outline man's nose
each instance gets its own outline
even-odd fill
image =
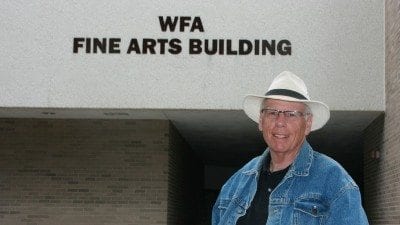
[[[279,112],[277,117],[276,118],[275,122],[277,126],[281,127],[286,125],[286,118],[284,113],[283,112]]]

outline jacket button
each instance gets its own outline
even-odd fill
[[[313,215],[317,215],[318,211],[317,206],[314,205],[312,209],[312,213]]]

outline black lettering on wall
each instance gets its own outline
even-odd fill
[[[165,46],[167,42],[168,44],[168,39],[157,39],[157,41],[160,45],[160,52],[158,53],[162,54],[165,54]]]
[[[266,40],[262,40],[261,49],[262,47],[262,55],[266,55],[266,51],[268,48],[268,50],[271,55],[275,55],[275,40],[271,40],[271,43]]]
[[[279,54],[284,55],[291,55],[291,44],[289,40],[282,40],[278,42],[277,49],[279,53]]]
[[[140,47],[138,42],[136,38],[132,39],[131,40],[129,46],[127,50],[127,54],[129,54],[133,51],[137,54],[141,54]]]
[[[163,16],[159,16],[159,20],[161,29],[164,33],[165,32],[169,29],[169,31],[174,32],[178,21],[178,17],[176,16],[175,16],[173,21],[171,17],[172,16],[167,16],[164,21],[164,17]]]
[[[230,39],[226,40],[227,44],[226,49],[227,47],[227,55],[237,55],[237,51],[236,50],[232,50],[232,40],[228,40]]]
[[[121,38],[74,38],[73,43],[73,53],[78,53],[80,48],[85,48],[85,52],[88,54],[93,53],[95,54],[100,53],[106,54],[107,53],[120,53],[119,45],[121,41]]]
[[[191,32],[193,32],[197,30],[200,32],[204,32],[204,28],[200,17],[198,16],[194,17],[193,22],[192,21],[192,17],[188,16],[179,16],[181,17],[175,16],[176,17],[166,16],[165,18],[162,16],[158,16],[159,20],[161,31],[165,32],[167,31],[174,32],[178,24],[179,24],[179,31],[184,33],[187,27]]]
[[[86,53],[90,53],[91,51],[91,38],[86,38]]]
[[[215,55],[217,53],[218,49],[218,41],[217,39],[213,39],[212,41],[211,39],[212,43],[210,43],[210,40],[205,40],[204,50],[206,54],[211,55]],[[210,47],[211,44],[211,49]]]
[[[251,54],[258,55],[292,55],[292,50],[291,42],[285,39],[279,40],[253,39],[255,40],[241,39],[237,40],[229,39],[199,39],[193,38],[188,40],[188,54],[195,54],[218,55],[247,55]],[[141,39],[133,38],[130,41],[126,51],[127,54],[135,53],[136,54],[158,54],[163,55],[168,54],[180,54],[182,51],[181,40],[177,38],[169,39],[160,37],[158,38],[145,38]],[[73,53],[78,53],[83,51],[87,54],[107,53],[112,54],[117,54],[121,52],[120,48],[121,38],[101,38],[75,37],[73,40]],[[162,32],[204,32],[204,27],[200,16],[158,16],[160,27]]]
[[[200,39],[190,39],[189,42],[189,54],[200,54],[202,52],[201,43],[202,43]]]
[[[190,32],[194,32],[197,28],[200,32],[204,32],[204,28],[202,24],[202,22],[200,18],[201,17],[195,17],[191,28]]]
[[[93,53],[97,53],[97,52],[99,48],[101,53],[106,53],[107,47],[106,49],[107,43],[106,38],[104,38],[101,40],[97,38],[94,38],[93,43]]]
[[[180,17],[180,31],[183,32],[184,32],[185,28],[185,27],[189,27],[191,25],[189,24],[191,23],[187,22],[191,20],[191,17],[182,16],[184,17]]]
[[[147,38],[143,39],[143,44],[142,42],[143,48],[142,46],[143,54],[147,54],[148,52],[148,51],[152,54],[156,54],[155,45],[156,47],[156,40]]]
[[[240,40],[239,41],[239,55],[246,55],[251,53],[253,46],[252,48],[252,44],[251,41],[247,40],[242,40],[244,39]]]
[[[84,38],[74,38],[73,41],[73,53],[78,53],[79,48],[82,48],[83,46],[82,42],[86,41],[85,40]]]
[[[109,41],[109,53],[120,53],[119,45],[121,40],[120,38],[110,38]]]
[[[180,45],[181,41],[178,39],[172,39],[169,43],[170,47],[171,47],[168,51],[172,54],[177,54],[181,53],[182,49],[182,47]]]

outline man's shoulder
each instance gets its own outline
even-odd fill
[[[262,162],[264,158],[264,154],[262,155],[260,155],[253,158],[249,161],[243,166],[238,170],[244,173],[250,173],[254,171],[258,171],[260,166],[261,166]]]
[[[325,176],[330,180],[337,182],[338,185],[352,185],[357,186],[357,185],[352,178],[341,164],[331,157],[319,152],[314,151],[313,154],[314,158],[313,167],[315,173],[319,173],[321,176]]]
[[[259,155],[261,156],[254,157],[232,175],[230,177],[224,184],[221,189],[220,196],[225,196],[223,197],[229,196],[233,193],[236,193],[236,191],[239,186],[243,188],[245,185],[246,187],[249,182],[251,183],[251,182],[256,179],[248,179],[251,177],[255,176],[258,172],[258,168],[263,158],[263,155]]]
[[[240,168],[230,177],[226,183],[231,183],[240,182],[239,179],[240,181],[243,177],[244,176],[249,176],[257,174],[261,165],[262,162],[265,154],[263,154],[253,158]]]
[[[317,151],[313,151],[314,162],[317,163],[322,163],[327,168],[335,168],[340,170],[344,168],[336,161],[336,160],[329,156],[323,153]]]

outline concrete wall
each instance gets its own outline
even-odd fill
[[[290,70],[301,76],[309,86],[312,99],[325,101],[333,110],[384,111],[384,1],[350,1],[346,0],[324,1],[305,0],[300,3],[292,0],[258,0],[249,2],[225,0],[216,2],[211,0],[200,1],[190,0],[183,2],[179,0],[116,1],[111,4],[106,0],[90,0],[82,2],[37,0],[29,3],[22,0],[4,0],[0,9],[0,90],[0,114],[13,115],[2,108],[67,108],[190,109],[241,110],[243,95],[250,93],[264,94],[273,77],[284,70]],[[223,40],[226,52],[227,40],[231,40],[233,50],[237,49],[240,39],[252,41],[257,40],[277,41],[287,40],[291,41],[291,55],[271,54],[226,55],[188,54],[188,43],[190,39],[201,39],[205,47],[205,40]],[[181,41],[182,52],[176,55],[168,53],[169,45],[165,47],[165,54],[160,53],[160,44],[156,44],[156,54],[126,53],[132,39],[138,39],[140,49],[144,38],[170,40],[175,38]],[[84,42],[78,53],[73,53],[73,41],[75,37],[107,39],[120,38],[120,53],[86,53]],[[158,16],[192,17],[184,31],[162,31]],[[201,19],[204,30],[189,31],[196,16]]]
[[[399,148],[400,144],[400,134],[399,130],[400,124],[400,45],[400,5],[399,1],[386,0],[386,5],[386,94],[386,110],[385,114],[375,120],[365,131],[364,170],[364,191],[366,210],[372,225],[379,225],[400,224],[400,152]]]
[[[176,214],[171,206],[170,197],[189,192],[196,192],[178,182],[171,171],[182,170],[181,165],[170,159],[185,156],[188,163],[192,156],[187,154],[188,149],[182,140],[170,140],[179,137],[167,121],[135,120],[68,120],[20,119],[0,119],[0,224],[14,225],[55,224],[63,225],[104,224],[117,225],[168,224],[170,214],[182,219],[182,214]],[[181,205],[186,203],[181,199],[177,199],[171,205]],[[182,144],[170,144],[177,142]]]

